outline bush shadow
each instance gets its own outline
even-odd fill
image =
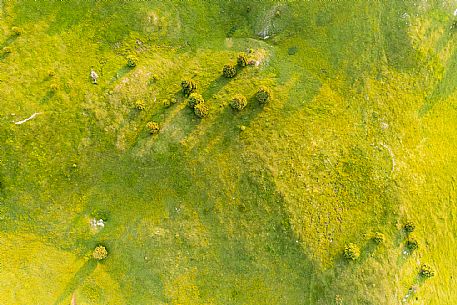
[[[60,304],[76,290],[80,284],[84,282],[85,279],[91,275],[91,274],[95,269],[97,265],[96,261],[92,259],[91,259],[85,263],[75,274],[74,276],[67,285],[64,290],[57,299],[54,305],[56,305]]]

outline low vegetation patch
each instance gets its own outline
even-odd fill
[[[147,123],[146,126],[148,129],[150,133],[150,134],[154,135],[158,133],[159,133],[160,129],[160,127],[158,123],[153,121],[151,121]]]
[[[360,249],[357,245],[353,243],[350,243],[346,245],[343,253],[344,258],[348,259],[349,260],[357,260],[360,256]]]

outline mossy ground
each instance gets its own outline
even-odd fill
[[[457,164],[456,33],[451,28],[455,3],[448,1],[280,1],[42,1],[20,0],[0,2],[0,50],[7,46],[12,53],[0,53],[0,270],[0,304],[68,304],[72,298],[79,304],[339,304],[399,304],[408,294],[408,304],[455,304],[456,209],[455,168]],[[179,91],[182,79],[194,78],[211,112],[208,118],[197,119]],[[222,78],[222,67],[248,49],[259,65],[245,67],[232,79]],[[404,254],[405,235],[400,228],[407,221],[415,222],[419,250]],[[360,246],[362,256],[352,263],[341,258],[345,244],[352,242]],[[248,97],[248,106],[238,113],[230,110],[230,98],[238,93]],[[261,85],[272,89],[272,98],[266,106],[257,105],[254,96]],[[423,262],[437,270],[434,277],[424,282],[416,276]],[[106,245],[108,258],[97,263],[90,256],[98,244]],[[161,125],[160,134],[151,136],[145,125],[151,120]],[[387,241],[377,246],[371,239],[375,231],[384,233]],[[104,219],[105,228],[91,228],[90,219]],[[137,67],[127,67],[127,55],[138,57]],[[89,76],[92,68],[99,74],[98,85],[92,84]],[[13,124],[37,112],[37,117],[20,125]],[[145,100],[145,110],[137,111],[135,101]],[[165,107],[164,100],[178,99],[178,103]],[[22,35],[14,35],[13,25],[23,29]]]

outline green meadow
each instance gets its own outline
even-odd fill
[[[0,0],[0,305],[128,305],[219,305],[349,305],[412,304],[451,305],[457,303],[457,16],[457,2],[448,0],[337,1],[299,0],[144,0]],[[193,80],[209,112],[205,118],[196,117],[180,87],[183,80]],[[240,53],[250,62],[231,78],[223,77],[223,65],[236,64]],[[238,111],[231,108],[231,100],[237,93],[246,97],[247,107]],[[262,86],[272,93],[267,103],[260,104],[255,95]],[[93,250],[98,246],[106,247],[107,257],[97,260]],[[149,121],[158,123],[159,131],[151,135]],[[350,243],[359,251],[347,254]],[[91,78],[91,70],[98,75],[95,85]],[[431,274],[424,271],[423,264],[431,267]]]

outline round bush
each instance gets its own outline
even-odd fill
[[[150,134],[157,134],[159,132],[160,128],[159,124],[156,122],[151,122],[153,121],[146,123],[146,126],[149,130]]]
[[[193,80],[189,79],[187,80],[183,80],[181,83],[181,85],[182,91],[185,96],[189,96],[189,95],[197,90],[197,85]]]
[[[265,104],[269,101],[271,96],[271,92],[268,88],[264,87],[260,87],[255,96],[257,101],[261,104]]]
[[[426,264],[423,264],[421,267],[419,272],[420,276],[428,278],[433,277],[435,274],[435,270],[434,272],[433,268]]]
[[[380,232],[376,232],[373,237],[373,240],[378,244],[380,244],[384,242],[385,240],[385,236],[384,234]]]
[[[209,110],[205,103],[203,102],[195,105],[194,110],[195,116],[196,114],[199,118],[203,118],[209,115]]]
[[[237,60],[237,64],[239,67],[243,67],[247,66],[248,62],[247,56],[243,53],[241,53],[240,55],[239,53]]]
[[[138,63],[139,60],[138,59],[136,56],[131,54],[127,56],[127,66],[131,67],[131,68],[135,67]]]
[[[405,222],[404,229],[407,234],[412,233],[415,229],[415,224],[412,222],[407,222],[406,224]]]
[[[345,247],[343,255],[346,259],[353,260],[354,260],[358,259],[360,255],[360,251],[359,247],[355,244],[354,243],[350,243],[345,246]]]
[[[59,89],[59,88],[58,84],[54,83],[51,83],[49,89],[50,87],[50,91],[55,92]]]
[[[106,258],[108,254],[108,253],[105,247],[101,245],[98,245],[94,250],[92,254],[93,258],[97,260],[102,260]]]
[[[239,111],[245,108],[247,104],[247,98],[240,94],[236,94],[232,99],[230,103],[230,106],[235,110]]]
[[[406,242],[406,247],[409,251],[413,251],[417,249],[418,249],[418,244],[417,240],[413,238],[409,238]]]
[[[141,100],[137,100],[135,103],[135,108],[138,110],[144,110],[146,107],[144,100],[140,99]]]
[[[192,109],[194,109],[197,104],[204,103],[204,99],[203,98],[200,94],[195,93],[191,93],[188,100],[188,106]]]
[[[11,29],[15,36],[16,35],[21,35],[23,33],[23,29],[19,27],[13,26]]]
[[[236,76],[237,72],[236,66],[235,66],[231,64],[228,64],[223,67],[223,76],[227,78],[234,78],[232,77]]]

